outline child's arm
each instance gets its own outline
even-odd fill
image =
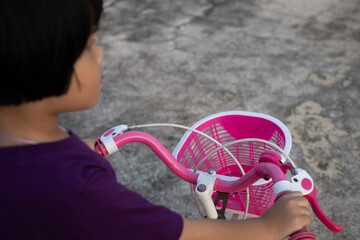
[[[93,150],[94,150],[94,145],[95,147],[96,140],[92,139],[82,139],[83,142],[87,145]]]
[[[309,204],[307,200],[298,192],[292,192],[285,195],[278,199],[272,207],[260,217],[251,219],[236,221],[231,221],[204,219],[193,219],[195,220],[184,219],[184,225],[182,234],[180,240],[186,240],[211,239],[232,239],[257,240],[261,239],[272,240],[278,240],[283,239],[289,235],[311,224],[310,212],[308,208]]]

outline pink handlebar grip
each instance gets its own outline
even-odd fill
[[[314,233],[307,231],[306,227],[303,228],[303,229],[291,235],[288,239],[289,240],[316,240],[316,235]]]

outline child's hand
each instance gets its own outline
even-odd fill
[[[312,220],[310,216],[309,203],[306,198],[303,197],[302,193],[298,192],[291,192],[284,195],[277,200],[272,207],[267,210],[261,217],[269,231],[275,233],[276,239],[282,239],[301,229],[306,226],[310,225]]]
[[[86,144],[93,150],[94,150],[94,145],[95,147],[96,140],[90,139],[82,139],[82,141]]]

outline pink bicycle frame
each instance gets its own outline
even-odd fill
[[[284,173],[289,168],[285,164],[283,167],[279,164],[280,156],[274,152],[265,152],[260,158],[259,164],[249,171],[243,176],[237,180],[231,181],[224,180],[220,178],[216,178],[214,185],[214,191],[233,193],[243,190],[250,186],[258,180],[262,178],[269,179],[271,178],[274,183],[274,192],[276,197],[278,197],[289,191],[295,191],[291,184],[286,178]],[[166,166],[178,176],[189,183],[196,184],[200,174],[182,166],[164,146],[155,138],[147,133],[134,131],[114,136],[110,141],[114,148],[118,148],[129,143],[136,142],[145,144],[164,162]],[[298,177],[297,181],[300,189],[309,201],[312,208],[315,214],[324,225],[334,232],[339,232],[342,230],[342,226],[334,223],[329,219],[321,209],[318,203],[316,195],[316,189],[310,176],[306,175],[298,175],[303,177]],[[105,158],[109,152],[100,138],[99,138],[95,146],[95,150]],[[315,235],[304,230],[291,237],[292,240],[301,239],[315,239]],[[107,136],[111,134],[110,130],[102,136]]]

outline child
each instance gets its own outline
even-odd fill
[[[154,205],[136,193],[127,189],[116,181],[115,173],[109,163],[91,149],[71,131],[58,126],[58,113],[81,110],[93,107],[98,102],[101,85],[101,64],[103,53],[94,40],[94,36],[102,10],[102,0],[0,0],[0,59],[1,76],[0,101],[0,239],[180,239],[281,239],[309,224],[311,220],[307,200],[299,193],[292,193],[284,195],[260,218],[238,221],[218,221],[206,219],[192,220],[184,219],[176,213],[162,206]]]

